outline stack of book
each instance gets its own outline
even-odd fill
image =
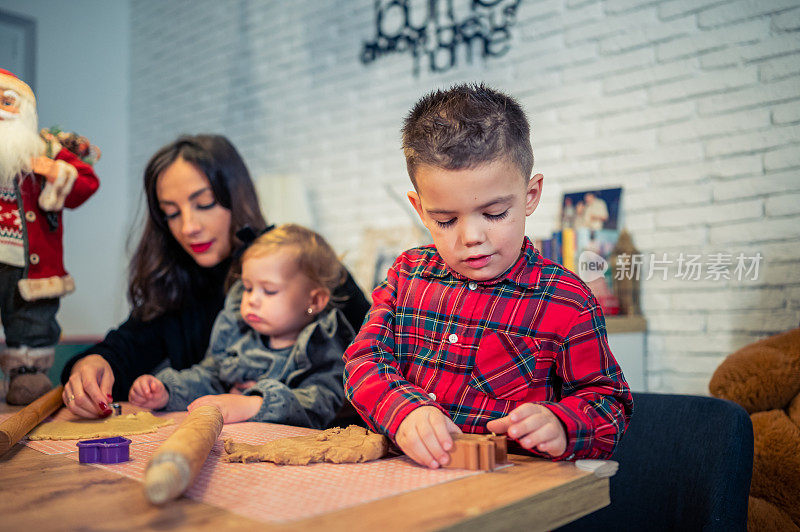
[[[613,291],[613,273],[610,267],[610,257],[619,237],[618,218],[621,188],[588,191],[565,194],[562,206],[561,229],[553,233],[551,238],[536,240],[535,245],[543,257],[559,264],[578,275],[590,288],[606,314],[619,314],[619,303]]]

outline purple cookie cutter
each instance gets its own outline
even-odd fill
[[[107,464],[124,462],[129,460],[129,447],[131,440],[121,436],[117,437],[80,441],[77,444],[79,451],[79,463],[103,463]]]

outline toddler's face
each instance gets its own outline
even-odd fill
[[[298,270],[296,257],[292,251],[282,249],[270,254],[249,258],[242,264],[242,279],[244,290],[240,308],[241,315],[248,325],[261,334],[269,336],[271,348],[281,348],[293,345],[302,329],[313,320],[307,310],[312,304],[315,287],[309,278]]]
[[[519,257],[524,236],[525,218],[532,213],[538,203],[541,191],[542,175],[538,174],[526,182],[517,166],[504,158],[470,169],[450,170],[424,165],[416,169],[417,192],[409,192],[408,197],[431,234],[437,250],[449,267],[468,278],[478,281],[490,280],[504,273]]]

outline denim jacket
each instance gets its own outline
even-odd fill
[[[353,329],[338,309],[327,310],[302,330],[287,357],[280,357],[267,348],[260,334],[245,324],[240,316],[239,310],[243,288],[240,280],[230,290],[223,309],[217,317],[213,327],[209,347],[204,359],[190,368],[180,371],[170,368],[157,372],[156,377],[163,382],[170,395],[166,410],[185,410],[190,403],[201,396],[227,393],[236,382],[255,381],[255,385],[243,391],[244,395],[257,395],[263,397],[261,408],[250,420],[319,428],[324,428],[333,420],[344,399],[342,376],[344,365],[341,355],[354,337]]]

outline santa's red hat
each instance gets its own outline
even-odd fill
[[[7,70],[0,68],[0,90],[4,90],[11,89],[18,93],[22,97],[28,99],[35,104],[35,97],[30,87],[11,72]]]

